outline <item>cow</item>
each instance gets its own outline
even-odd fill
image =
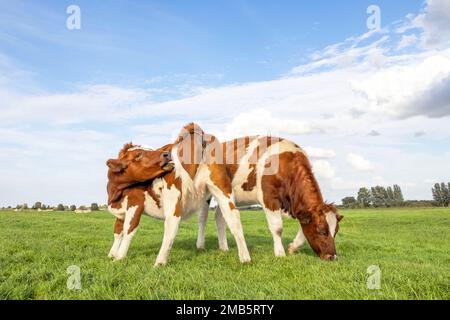
[[[210,144],[214,150],[209,151],[215,154],[215,161],[220,158],[226,166],[228,175],[231,180],[235,202],[237,206],[259,204],[263,208],[274,243],[274,252],[277,257],[285,256],[285,252],[282,242],[282,230],[283,226],[282,215],[286,215],[296,219],[300,222],[300,228],[294,240],[289,244],[288,251],[292,255],[307,240],[315,253],[323,260],[333,260],[337,258],[335,243],[335,237],[339,229],[339,223],[343,217],[333,204],[325,203],[307,155],[297,144],[282,138],[263,136],[252,136],[239,138],[219,144]],[[219,246],[222,250],[227,250],[226,228],[221,217],[221,210],[219,206],[216,210],[216,223],[218,232]],[[206,222],[208,213],[208,205],[204,204],[199,213],[199,230],[197,242],[197,248],[203,248]]]
[[[289,253],[292,254],[307,240],[315,253],[323,260],[333,260],[337,258],[335,243],[335,237],[339,229],[339,222],[343,217],[338,212],[334,205],[324,202],[319,186],[314,176],[311,165],[304,150],[294,143],[282,138],[258,136],[238,138],[222,144],[213,136],[202,133],[202,144],[206,146],[203,151],[202,160],[210,165],[225,167],[226,176],[220,175],[226,182],[231,181],[231,195],[234,200],[233,205],[243,205],[260,204],[264,209],[269,228],[273,238],[275,255],[279,257],[285,256],[285,251],[281,241],[282,231],[282,215],[286,215],[296,219],[300,222],[300,228],[293,242],[289,244]],[[222,211],[223,206],[220,202],[216,212],[216,220],[220,249],[227,251],[228,247],[226,237],[226,227]],[[205,201],[199,215],[199,231],[197,243],[198,248],[204,248],[204,230],[206,223],[208,211],[208,205]],[[138,180],[144,182],[147,177],[144,173]]]
[[[250,262],[251,258],[247,248],[240,219],[240,214],[234,203],[234,199],[232,194],[231,181],[224,165],[213,161],[205,161],[205,150],[208,146],[207,142],[203,139],[206,135],[198,125],[192,123],[185,126],[174,143],[163,147],[157,150],[171,154],[165,158],[172,160],[173,169],[160,177],[155,178],[154,168],[145,168],[142,164],[139,169],[132,171],[120,171],[121,179],[127,182],[134,181],[134,185],[123,186],[114,182],[108,182],[109,210],[117,217],[114,234],[114,242],[109,255],[118,261],[125,257],[132,238],[136,232],[142,213],[164,220],[164,235],[162,244],[154,266],[166,265],[169,255],[181,219],[187,219],[202,206],[212,196],[216,199],[221,210],[221,216],[231,231],[237,243],[239,258],[242,263]],[[155,157],[153,150],[146,150],[137,146],[128,146],[121,151],[120,161],[125,161],[120,166],[130,167],[133,163],[134,155],[128,155],[129,151],[138,152],[141,163],[152,163],[151,157]],[[107,162],[110,171],[115,168],[117,160],[112,159]],[[209,140],[216,141],[215,137],[207,135]]]

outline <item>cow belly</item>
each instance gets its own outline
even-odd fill
[[[256,187],[251,190],[252,191],[247,191],[243,190],[241,186],[237,186],[233,188],[233,192],[235,197],[235,202],[237,206],[251,205],[258,204],[257,193]]]
[[[149,192],[145,192],[145,193],[144,214],[157,219],[164,220],[165,218],[164,212],[162,208],[148,193]]]

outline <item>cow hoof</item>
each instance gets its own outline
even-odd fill
[[[279,252],[275,253],[275,256],[278,258],[282,258],[286,256],[285,252],[283,251],[284,252]]]
[[[228,252],[229,250],[228,246],[224,247],[220,247],[219,249],[224,252]]]
[[[246,257],[244,258],[240,258],[240,262],[244,264],[246,263],[250,263],[251,262],[251,258],[250,257]]]
[[[168,263],[166,262],[157,262],[154,264],[154,268],[158,268],[166,265]]]
[[[297,249],[292,243],[290,245],[289,243],[288,250],[289,255],[291,255],[296,254],[294,253],[298,250]]]
[[[123,260],[125,257],[123,256],[117,256],[113,258],[113,261],[116,262]]]

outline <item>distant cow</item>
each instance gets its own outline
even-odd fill
[[[158,156],[157,152],[130,145],[122,150],[118,160],[108,160],[109,171],[116,171],[116,167],[130,167],[134,170],[122,170],[108,183],[109,209],[117,218],[115,228],[115,240],[109,255],[117,260],[123,259],[126,255],[131,240],[136,231],[142,213],[164,220],[164,238],[155,265],[163,265],[167,263],[169,254],[177,232],[180,220],[188,217],[199,209],[212,195],[216,199],[221,210],[221,214],[235,238],[238,248],[240,262],[250,262],[250,256],[246,245],[240,220],[240,215],[234,203],[232,194],[231,181],[224,165],[218,164],[213,161],[205,162],[205,151],[208,145],[206,141],[204,132],[195,124],[189,124],[183,129],[175,143],[162,147],[157,151],[169,153],[174,165],[172,171],[165,173],[162,177],[154,179],[155,173],[160,174],[155,168],[159,164],[155,160]],[[214,137],[208,135],[208,140],[217,141]],[[162,169],[167,165],[163,164]]]

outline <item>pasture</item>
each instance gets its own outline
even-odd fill
[[[153,264],[162,241],[163,223],[144,216],[126,259],[120,262],[113,262],[106,256],[111,246],[114,218],[107,212],[77,214],[70,212],[22,212],[0,211],[2,230],[0,234],[0,299],[450,299],[450,209],[370,209],[366,210],[340,210],[345,215],[337,238],[338,262],[325,262],[318,259],[306,243],[296,255],[280,259],[274,257],[272,239],[263,214],[255,211],[242,211],[242,221],[247,242],[253,261],[247,265],[239,264],[235,242],[228,231],[230,253],[219,252],[212,211],[208,224],[205,250],[198,251],[195,246],[197,230],[196,216],[182,223],[167,266],[154,269]],[[68,275],[66,271],[70,265],[78,265],[81,271],[81,290],[69,290],[66,285]],[[367,267],[377,264],[381,271],[381,290],[367,289]],[[298,222],[285,218],[284,223],[283,241],[286,250],[298,230]]]

